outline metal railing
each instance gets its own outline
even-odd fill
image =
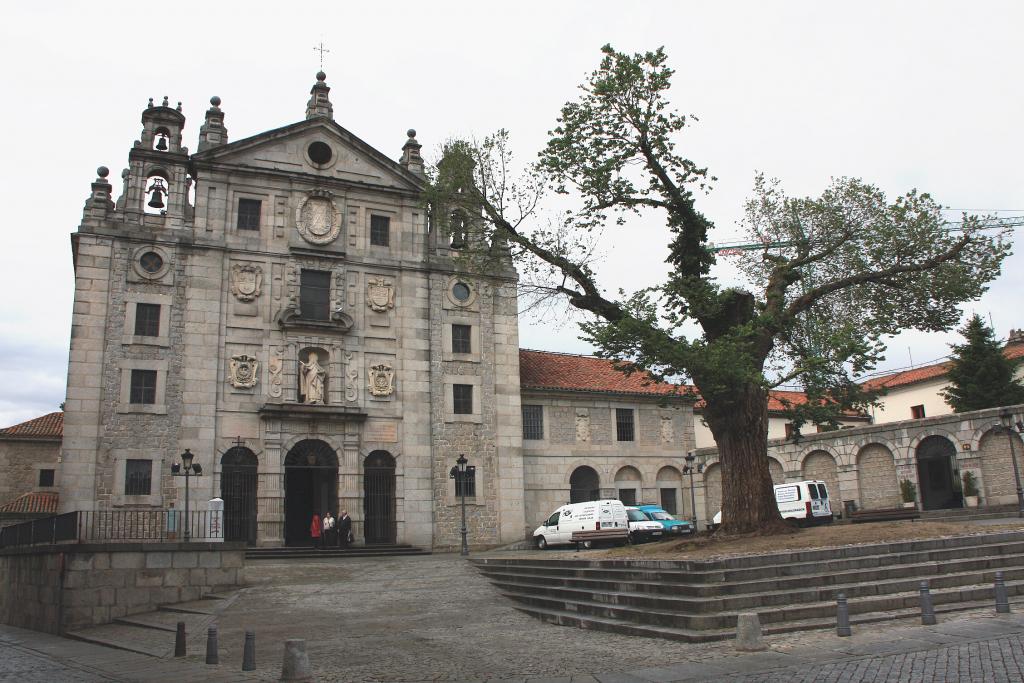
[[[183,511],[173,510],[96,510],[71,512],[6,527],[0,529],[0,548],[65,543],[179,542],[189,539],[195,541],[223,540],[223,513],[219,511],[191,511],[187,518]]]

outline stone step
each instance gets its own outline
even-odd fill
[[[210,622],[213,615],[176,612],[165,610],[153,611],[118,618],[112,623],[144,628],[175,632],[179,621],[186,622],[186,633],[190,633],[198,629],[205,629]]]
[[[160,630],[116,623],[65,633],[66,637],[82,641],[159,658],[165,658],[174,654],[175,634]]]
[[[725,582],[717,584],[697,584],[683,583],[679,575],[663,581],[657,573],[644,573],[641,580],[617,579],[613,572],[602,572],[602,578],[594,578],[591,574],[547,568],[535,568],[531,571],[518,571],[517,567],[483,568],[483,575],[495,585],[502,586],[509,582],[567,589],[618,592],[633,592],[649,595],[666,594],[678,599],[689,599],[694,605],[721,599],[723,593],[722,586],[729,585],[728,594],[734,597],[746,594],[760,595],[776,591],[796,591],[829,588],[834,586],[906,578],[940,576],[957,573],[1005,570],[1024,567],[1024,553],[1015,555],[1001,555],[910,564],[901,564],[840,571],[825,571],[811,575],[800,575],[740,582]]]
[[[271,559],[275,560],[288,559],[365,557],[399,556],[410,555],[429,555],[431,551],[411,546],[367,546],[347,549],[330,549],[318,550],[311,548],[263,548],[246,550],[246,560],[258,560]]]
[[[201,599],[199,600],[163,605],[158,606],[159,611],[174,613],[205,615],[213,616],[217,614],[230,603],[228,600],[220,599]]]

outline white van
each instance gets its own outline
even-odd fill
[[[775,485],[774,490],[777,505],[783,519],[790,519],[801,525],[831,523],[833,518],[827,486],[824,481],[816,480],[806,480],[797,482]],[[710,527],[714,528],[720,525],[722,514],[720,510],[714,517]]]
[[[621,501],[608,499],[563,505],[553,512],[545,522],[534,531],[533,537],[537,548],[545,549],[549,546],[569,544],[580,540],[580,535],[589,537],[584,542],[588,548],[592,540],[617,540],[626,541],[629,529],[629,523],[625,507]],[[575,533],[577,538],[572,538]]]

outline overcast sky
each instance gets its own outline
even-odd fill
[[[676,73],[671,96],[676,107],[701,119],[681,140],[682,151],[720,179],[698,207],[717,224],[714,241],[732,238],[756,170],[780,178],[790,194],[818,194],[833,176],[860,176],[894,196],[916,186],[948,207],[1024,216],[1024,157],[1021,29],[1024,5],[1018,2],[528,2],[220,3],[5,2],[0,10],[0,67],[2,79],[0,282],[0,427],[52,411],[63,401],[73,288],[69,234],[76,230],[97,165],[107,165],[116,180],[140,131],[140,115],[149,97],[183,102],[186,142],[192,151],[210,95],[220,95],[231,141],[301,120],[320,60],[312,47],[322,39],[330,52],[323,58],[337,122],[396,160],[409,126],[429,154],[448,137],[510,129],[519,157],[530,159],[543,144],[561,106],[598,62],[603,43],[629,52],[665,47]],[[658,220],[635,222],[610,236],[599,271],[609,292],[654,284],[664,271],[666,232]],[[990,316],[1000,337],[1024,323],[1018,294],[1024,289],[1024,230],[1016,230],[1017,251],[988,295],[966,309]],[[886,368],[922,364],[944,356],[956,335],[904,334],[892,342]],[[570,352],[589,352],[573,326],[522,321],[523,347]]]

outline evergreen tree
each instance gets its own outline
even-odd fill
[[[951,345],[953,362],[948,374],[950,386],[942,392],[944,399],[957,413],[1015,404],[1024,403],[1024,385],[1013,376],[1018,363],[1006,357],[993,331],[976,313],[960,331],[967,343]]]

